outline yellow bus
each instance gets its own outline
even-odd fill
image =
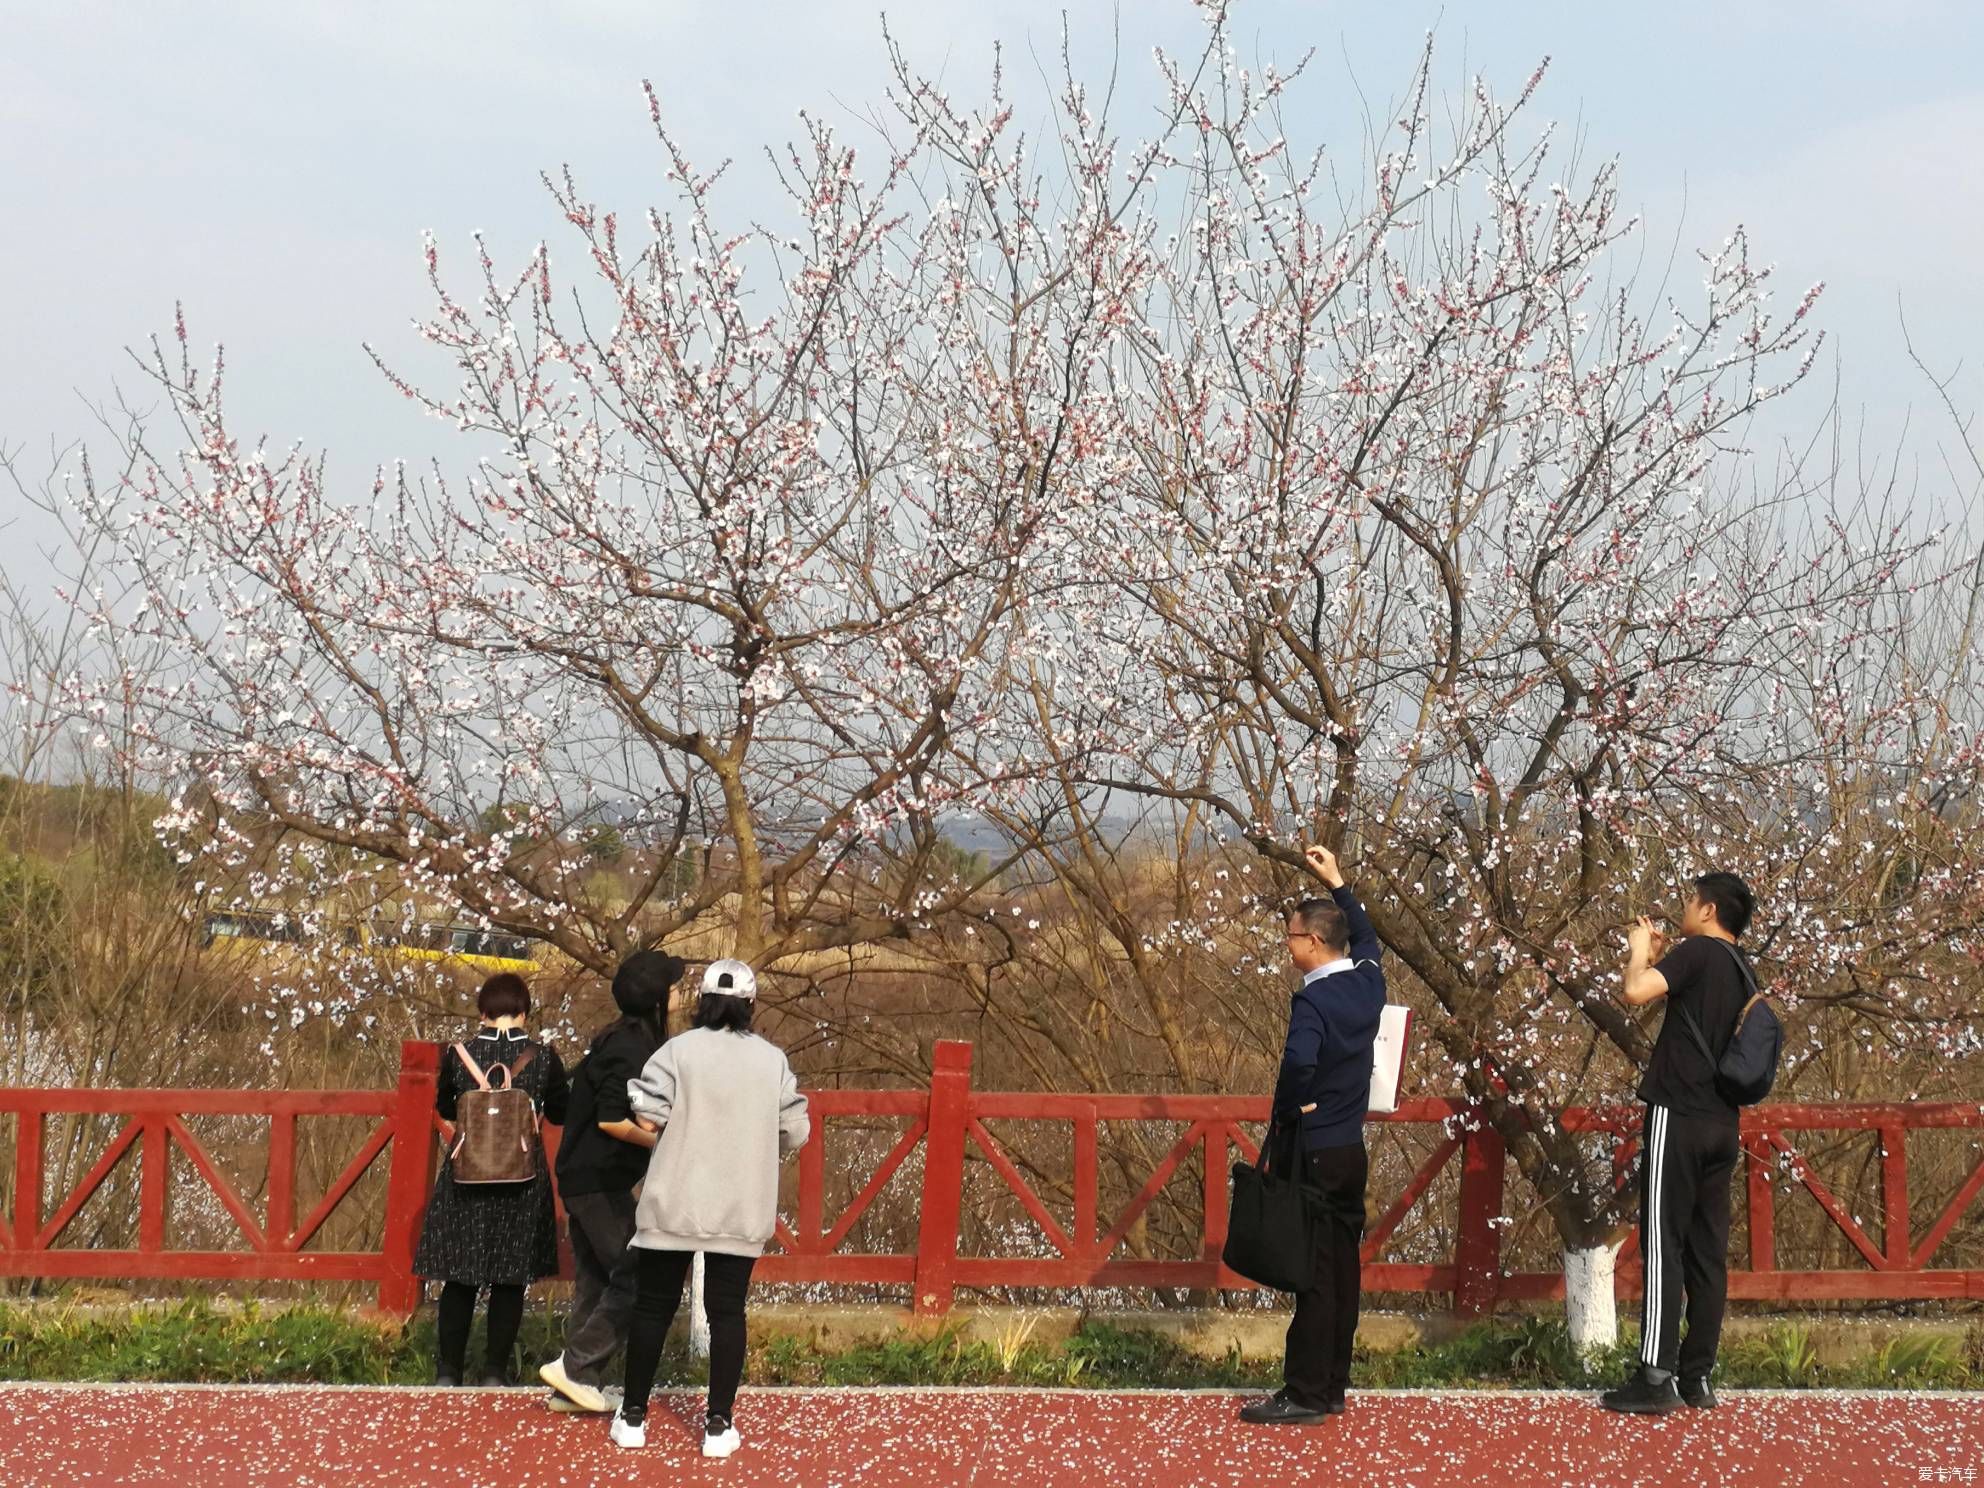
[[[393,955],[403,959],[460,964],[487,971],[535,972],[542,968],[531,953],[532,939],[508,932],[443,922],[424,922],[405,930],[375,928],[367,924],[346,923],[338,929],[340,950]],[[277,909],[232,909],[207,913],[203,925],[203,948],[229,939],[300,945],[307,941],[299,917]]]

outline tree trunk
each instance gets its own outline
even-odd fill
[[[1572,1347],[1582,1357],[1588,1357],[1617,1344],[1617,1319],[1614,1289],[1615,1265],[1621,1242],[1603,1242],[1586,1248],[1565,1247],[1563,1252],[1567,1321]]]
[[[689,1308],[689,1345],[691,1357],[695,1359],[707,1359],[710,1352],[710,1330],[705,1308],[705,1255],[699,1251],[693,1259],[690,1285]]]

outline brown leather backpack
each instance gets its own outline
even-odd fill
[[[513,1069],[497,1062],[493,1067],[503,1080],[494,1086],[461,1042],[452,1045],[462,1063],[477,1083],[478,1090],[465,1092],[457,1100],[456,1139],[449,1155],[454,1182],[466,1184],[520,1183],[532,1181],[537,1175],[537,1111],[528,1092],[514,1085],[514,1074],[522,1073],[536,1053],[527,1047]]]

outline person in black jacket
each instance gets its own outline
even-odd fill
[[[461,1385],[477,1294],[484,1287],[490,1293],[483,1385],[507,1385],[528,1283],[557,1271],[554,1194],[540,1139],[536,1138],[536,1177],[524,1183],[457,1184],[451,1158],[444,1157],[425,1216],[414,1268],[419,1277],[443,1281],[439,1304],[436,1384]],[[531,1005],[527,983],[512,973],[490,977],[478,991],[479,1030],[465,1045],[486,1080],[493,1064],[506,1065],[516,1087],[528,1091],[542,1121],[564,1123],[568,1093],[567,1075],[555,1049],[530,1039],[524,1027]],[[442,1051],[435,1106],[443,1121],[454,1123],[460,1096],[480,1086],[451,1045]]]
[[[1740,1153],[1739,1110],[1717,1087],[1716,1071],[1684,1024],[1690,1016],[1718,1058],[1748,1000],[1750,979],[1737,942],[1749,925],[1755,904],[1749,887],[1735,874],[1716,872],[1699,877],[1680,921],[1681,939],[1670,949],[1650,920],[1643,918],[1628,931],[1629,953],[1621,990],[1632,1007],[1665,998],[1668,1008],[1638,1092],[1645,1105],[1641,1163],[1641,1239],[1645,1282],[1641,1352],[1638,1367],[1624,1385],[1601,1396],[1605,1407],[1627,1413],[1660,1414],[1687,1406],[1705,1409],[1717,1404],[1709,1382],[1726,1306],[1728,1242],[1732,1210],[1731,1181]],[[1687,1331],[1681,1338],[1684,1297]]]
[[[1362,1138],[1373,1067],[1373,1050],[1386,997],[1378,940],[1366,913],[1345,882],[1333,852],[1314,846],[1305,853],[1307,864],[1330,890],[1330,899],[1306,898],[1289,913],[1286,929],[1289,957],[1304,979],[1295,996],[1273,1103],[1275,1123],[1288,1131],[1303,1154],[1304,1178],[1321,1200],[1316,1283],[1297,1296],[1286,1342],[1283,1390],[1243,1407],[1240,1419],[1256,1424],[1311,1425],[1343,1412],[1358,1314],[1368,1161]]]
[[[558,1187],[566,1212],[575,1272],[575,1287],[561,1355],[540,1369],[540,1378],[576,1410],[601,1414],[612,1408],[600,1384],[607,1364],[626,1344],[637,1291],[637,1257],[629,1247],[635,1231],[635,1188],[645,1175],[656,1134],[633,1121],[626,1088],[665,1040],[669,998],[685,967],[681,958],[648,949],[628,956],[616,970],[611,991],[622,1016],[596,1033],[576,1074],[557,1163]]]

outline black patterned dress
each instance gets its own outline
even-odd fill
[[[525,1285],[557,1270],[555,1217],[552,1180],[539,1139],[537,1177],[528,1183],[456,1184],[449,1159],[444,1157],[426,1213],[413,1269],[423,1279],[491,1285]],[[514,1068],[527,1048],[535,1052],[514,1083],[529,1092],[543,1120],[562,1125],[566,1112],[569,1080],[555,1050],[528,1039],[522,1031],[484,1028],[467,1045],[487,1078],[494,1062]],[[436,1102],[437,1113],[452,1123],[461,1094],[478,1087],[451,1045],[442,1051]]]

